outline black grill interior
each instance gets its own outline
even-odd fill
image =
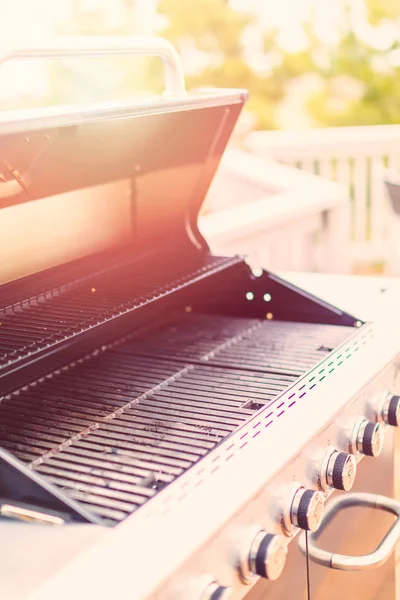
[[[354,330],[349,327],[281,322],[179,312],[142,334],[129,337],[85,360],[78,362],[3,398],[0,405],[0,444],[109,524],[118,523],[193,465],[256,411],[269,402],[348,338]],[[54,301],[50,306],[67,306],[69,302],[81,303],[81,290]],[[43,318],[54,318],[46,305]],[[40,308],[27,311],[36,319]],[[100,288],[98,308],[104,310]],[[95,318],[91,309],[88,316],[86,323]],[[130,284],[140,291],[139,281]],[[122,299],[122,292],[118,290],[115,298]]]

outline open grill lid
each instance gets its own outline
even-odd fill
[[[142,106],[135,105],[115,108],[94,108],[80,112],[55,112],[50,116],[43,111],[36,111],[37,118],[23,117],[13,122],[0,119],[0,208],[92,188],[94,195],[97,187],[112,183],[130,193],[131,207],[135,219],[134,228],[136,237],[143,240],[166,235],[173,230],[190,228],[198,236],[196,218],[245,99],[244,92],[190,97],[173,101],[159,101]],[[108,200],[113,201],[112,191]]]
[[[70,246],[75,246],[75,254],[67,255],[67,260],[107,247],[111,241],[134,243],[139,249],[162,244],[170,247],[180,254],[190,249],[207,247],[197,228],[198,213],[246,98],[246,92],[239,90],[212,90],[190,94],[184,93],[178,73],[165,95],[143,103],[33,109],[0,113],[0,209],[38,201],[34,205],[16,208],[1,213],[0,233],[10,239],[10,230],[23,229],[25,240],[30,240],[31,250],[42,243],[43,236],[52,238],[54,247],[68,233]],[[33,57],[80,55],[64,43],[61,50],[33,51]],[[131,41],[124,44],[119,39],[119,53],[126,54],[141,47]],[[13,255],[11,239],[6,248],[3,240],[2,251]],[[79,45],[81,54],[87,56],[87,40]],[[16,53],[17,58],[31,58],[28,51]],[[89,44],[89,48],[102,48],[101,44]],[[170,73],[175,64],[168,63]],[[149,50],[144,43],[144,55]],[[95,55],[108,53],[98,51]],[[114,235],[109,231],[114,226]]]

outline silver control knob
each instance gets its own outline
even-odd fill
[[[381,453],[384,437],[384,433],[381,425],[365,419],[357,423],[354,429],[353,436],[353,447],[358,452],[367,456],[376,457]]]
[[[231,596],[231,589],[227,587],[219,585],[217,582],[212,582],[206,589],[200,597],[199,600],[228,600]]]
[[[251,547],[249,558],[249,567],[251,572],[262,577],[273,581],[279,578],[285,565],[287,552],[287,547],[282,536],[267,534],[262,530],[256,537]]]
[[[329,456],[327,464],[325,478],[326,483],[329,487],[337,490],[348,491],[352,488],[355,480],[357,466],[357,462],[354,455],[335,451]]]
[[[264,530],[260,530],[255,534],[250,532],[251,537],[244,541],[240,554],[238,567],[241,578],[244,583],[250,583],[255,575],[271,580],[276,580],[281,574],[285,565],[287,552],[287,547],[284,536],[280,535],[267,534]]]
[[[293,526],[306,530],[313,531],[317,530],[322,520],[324,505],[324,497],[322,493],[310,489],[298,488],[294,495],[290,510],[290,519]]]
[[[398,427],[400,424],[400,396],[388,394],[386,397],[382,407],[381,413],[382,419],[387,425]]]

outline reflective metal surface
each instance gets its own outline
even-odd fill
[[[293,525],[295,527],[306,530],[313,531],[317,530],[323,518],[324,502],[324,497],[320,492],[301,488],[296,491],[290,509],[290,518]]]
[[[387,497],[363,493],[354,493],[336,498],[331,502],[320,527],[319,535],[323,532],[324,528],[340,511],[349,507],[368,507],[389,512],[397,517],[395,521],[374,552],[360,556],[352,556],[333,553],[322,549],[317,545],[318,534],[312,534],[309,539],[309,558],[315,562],[326,567],[346,571],[353,571],[377,568],[389,559],[390,555],[394,552],[396,545],[400,540],[400,503],[393,499]],[[306,552],[305,540],[304,536],[300,536],[298,543],[302,553]]]
[[[382,410],[382,417],[384,422],[389,425],[393,426],[398,427],[400,423],[400,395],[394,395],[390,393],[387,393],[383,403]]]
[[[354,436],[355,448],[359,453],[374,457],[379,456],[383,446],[384,438],[384,432],[380,424],[371,422],[363,418],[360,422],[356,424],[354,431]]]
[[[282,536],[276,535],[270,535],[263,532],[259,532],[252,544],[249,557],[249,564],[252,572],[256,575],[274,581],[280,577],[285,566],[287,551],[287,546]]]
[[[349,491],[353,486],[356,475],[357,462],[355,456],[345,453],[339,453],[335,452],[329,457],[326,474],[326,479],[328,486],[338,490]]]
[[[10,60],[21,59],[25,60],[41,58],[68,58],[73,57],[78,58],[93,57],[142,55],[147,56],[158,56],[163,60],[165,71],[166,93],[171,96],[181,96],[185,94],[185,83],[181,61],[174,47],[165,39],[157,36],[127,37],[118,36],[110,37],[91,37],[60,37],[49,40],[48,44],[13,50],[0,56],[0,64]]]

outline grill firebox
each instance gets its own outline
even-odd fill
[[[350,336],[354,329],[343,326],[292,323],[178,312],[173,317],[142,333],[125,339],[5,397],[0,404],[0,444],[106,523],[115,524],[130,514],[197,462],[258,410],[270,402]]]

